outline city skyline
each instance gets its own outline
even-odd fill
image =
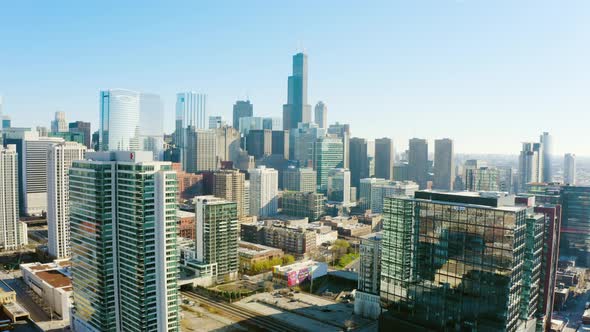
[[[435,138],[450,137],[456,142],[456,153],[488,152],[516,154],[521,142],[533,140],[540,132],[547,131],[553,134],[555,155],[574,153],[578,156],[590,156],[590,147],[570,133],[583,130],[589,116],[585,111],[590,103],[582,88],[587,85],[589,66],[585,60],[590,50],[583,42],[590,31],[583,22],[590,5],[581,1],[573,1],[567,5],[539,4],[533,7],[504,1],[488,4],[465,1],[431,2],[430,7],[385,3],[373,7],[335,6],[309,3],[310,15],[304,17],[299,31],[294,31],[285,18],[296,5],[272,6],[255,3],[248,7],[207,5],[201,12],[188,10],[184,13],[160,6],[118,6],[118,12],[108,19],[113,24],[103,31],[100,18],[92,15],[97,5],[66,9],[42,4],[9,4],[0,15],[0,32],[6,51],[0,54],[0,94],[4,97],[3,113],[12,117],[14,127],[48,126],[56,110],[64,111],[69,121],[91,121],[95,131],[98,127],[99,90],[117,87],[158,94],[164,102],[166,134],[174,131],[174,94],[183,91],[198,91],[210,95],[208,113],[231,121],[232,105],[239,99],[250,99],[254,107],[254,115],[280,117],[287,90],[286,78],[291,74],[291,56],[304,49],[309,58],[309,104],[315,105],[320,99],[330,106],[329,122],[350,123],[352,136],[365,138],[392,137],[397,151],[402,151],[408,139],[414,137],[428,138],[431,143]],[[268,22],[246,24],[239,32],[229,21],[236,15],[264,15]],[[197,33],[198,45],[187,46],[179,31]],[[179,23],[177,15],[204,16],[198,23]],[[564,127],[557,116],[578,119]],[[24,30],[17,23],[24,18],[34,22]],[[213,25],[220,30],[204,35],[202,29]],[[155,28],[148,25],[154,17],[161,20]],[[227,50],[236,48],[242,50],[229,56]],[[554,21],[550,29],[544,26],[548,19]],[[329,17],[328,25],[317,17]],[[52,25],[54,19],[60,19],[61,25]],[[119,29],[133,23],[134,29]],[[360,21],[350,24],[352,15]],[[155,42],[167,47],[153,48]],[[341,79],[343,67],[348,75]],[[558,8],[563,15],[553,16]],[[265,29],[269,23],[277,29]],[[137,10],[138,16],[127,17]],[[372,19],[369,25],[363,15]],[[73,61],[64,61],[65,54]]]

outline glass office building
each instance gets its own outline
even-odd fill
[[[514,197],[503,193],[447,193],[427,191],[417,191],[414,198],[386,198],[384,206],[384,227],[382,247],[381,297],[389,311],[382,323],[387,328],[409,324],[417,329],[432,329],[442,331],[515,331],[526,322],[534,321],[539,303],[540,276],[545,216],[523,206],[515,206]]]

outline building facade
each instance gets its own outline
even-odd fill
[[[213,196],[237,203],[237,215],[239,219],[247,215],[244,206],[244,194],[245,174],[237,170],[222,170],[214,172],[213,176]]]
[[[82,144],[71,142],[63,142],[65,143],[55,144],[49,148],[47,162],[47,215],[48,237],[48,252],[51,257],[59,259],[71,257],[70,244],[69,198],[69,169],[75,160],[82,160],[86,151],[86,147]]]
[[[87,160],[75,161],[70,169],[70,212],[74,305],[71,325],[74,331],[179,331],[178,287],[177,283],[178,267],[176,200],[176,175],[169,162],[154,162],[152,152],[117,151],[111,152],[87,153]]]
[[[325,199],[324,195],[313,192],[284,191],[282,197],[282,214],[298,217],[306,217],[311,221],[319,220],[324,214],[324,209]]]
[[[92,144],[92,139],[91,124],[90,122],[76,121],[77,122],[73,122],[69,123],[69,132],[72,133],[79,133],[83,135],[83,143],[86,147],[88,149],[93,149]]]
[[[260,166],[256,168],[249,170],[250,178],[249,182],[250,188],[249,192],[250,214],[255,216],[264,217],[276,215],[278,208],[278,172],[271,168],[267,168],[263,166]]]
[[[238,226],[237,203],[212,196],[202,196],[195,198],[196,220],[196,239],[195,243],[196,253],[196,260],[204,264],[215,265],[216,272],[214,274],[218,282],[237,279],[237,275],[239,266],[238,261]]]
[[[27,230],[27,225],[19,219],[18,180],[18,156],[15,145],[8,145],[7,148],[0,147],[0,249],[5,250],[15,250],[20,248],[28,243]]]
[[[239,127],[240,122],[240,118],[248,117],[252,117],[253,115],[253,107],[252,103],[248,100],[242,101],[244,100],[238,100],[233,106],[233,120],[232,118],[233,127],[239,131],[240,129],[240,125]]]
[[[175,139],[176,147],[180,149],[181,161],[185,167],[185,163],[181,159],[186,157],[187,137],[189,134],[189,127],[196,129],[207,129],[207,95],[194,92],[181,92],[176,95]]]
[[[341,168],[336,168],[329,170],[328,174],[327,193],[327,197],[328,201],[332,203],[336,203],[346,205],[350,204],[351,200],[351,173],[349,170]]]
[[[455,178],[454,151],[454,145],[452,140],[447,138],[435,140],[434,176],[433,183],[433,188],[440,190],[446,190],[450,191],[453,190],[453,182]]]
[[[407,324],[437,330],[471,329],[497,331],[516,331],[535,323],[536,314],[540,306],[540,297],[543,243],[545,216],[528,207],[516,206],[514,196],[500,193],[476,194],[417,191],[414,198],[385,198],[380,295],[390,312],[382,319],[380,328],[385,329],[393,325]]]
[[[315,142],[314,153],[314,168],[317,174],[317,187],[320,192],[327,192],[328,174],[331,169],[343,167],[343,144],[341,139],[333,137],[322,137]]]
[[[283,173],[283,188],[285,191],[316,192],[317,180],[317,175],[316,171],[311,168],[302,168],[288,167]]]
[[[213,171],[218,169],[216,132],[214,130],[202,129],[195,129],[192,127],[187,128],[187,136],[186,147],[184,150],[183,165],[183,169],[190,173],[194,173],[204,171]]]
[[[376,178],[381,178],[391,180],[393,180],[394,168],[394,148],[392,139],[388,138],[379,138],[375,140],[375,152],[374,156],[375,164],[375,170],[374,174]]]
[[[567,153],[564,157],[564,173],[563,171],[564,184],[575,185],[576,183],[576,158],[575,154]]]
[[[293,56],[293,67],[292,75],[288,77],[288,98],[287,103],[283,105],[283,129],[286,130],[297,128],[299,123],[307,123],[311,122],[311,107],[307,101],[308,74],[307,55],[303,53],[298,53]]]
[[[314,111],[314,121],[319,127],[320,128],[326,128],[328,127],[327,123],[327,114],[328,110],[326,105],[323,101],[319,101],[315,106]]]
[[[409,139],[408,162],[408,171],[409,179],[419,184],[420,188],[422,189],[426,188],[426,184],[428,179],[428,144],[427,140],[423,139],[415,138]]]
[[[522,144],[522,149],[519,158],[518,181],[518,192],[526,192],[526,187],[528,183],[535,183],[543,182],[543,147],[541,143],[533,143],[527,142]]]
[[[362,179],[370,177],[369,170],[369,163],[367,149],[367,140],[363,138],[352,137],[349,143],[350,145],[349,164],[351,176],[351,186],[358,188],[360,184],[360,179]]]

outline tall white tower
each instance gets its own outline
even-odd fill
[[[250,203],[250,214],[253,215],[262,217],[276,215],[278,208],[278,172],[274,169],[263,166],[260,166],[256,168],[249,170],[250,176],[250,193],[249,197]]]
[[[13,250],[27,244],[27,228],[24,222],[19,221],[18,216],[18,157],[15,145],[8,145],[7,149],[0,147],[0,249],[7,250]]]
[[[69,213],[69,176],[68,172],[74,160],[83,160],[86,149],[84,145],[74,142],[65,142],[49,147],[48,151],[47,174],[47,213],[48,235],[48,252],[52,257],[60,259],[70,257],[70,236]]]

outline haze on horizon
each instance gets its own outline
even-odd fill
[[[291,70],[291,56],[303,47],[309,57],[309,100],[312,106],[320,99],[327,104],[329,122],[350,123],[353,136],[372,138],[387,136],[394,138],[397,151],[407,148],[408,138],[415,137],[432,139],[446,137],[454,139],[456,153],[494,153],[517,154],[523,141],[537,141],[542,131],[553,134],[555,154],[571,153],[590,155],[589,133],[590,109],[590,44],[590,2],[578,0],[564,2],[546,1],[479,1],[427,0],[418,2],[386,1],[367,4],[339,1],[286,3],[248,2],[169,2],[163,3],[125,2],[77,3],[11,2],[3,4],[0,13],[0,94],[4,99],[4,113],[12,117],[14,126],[48,126],[55,110],[65,111],[68,121],[92,121],[93,130],[98,129],[98,99],[100,89],[123,88],[160,94],[165,103],[167,133],[173,132],[175,92],[192,90],[208,93],[208,113],[230,119],[233,102],[247,96],[253,102],[255,115],[279,116],[287,97],[287,78]]]

